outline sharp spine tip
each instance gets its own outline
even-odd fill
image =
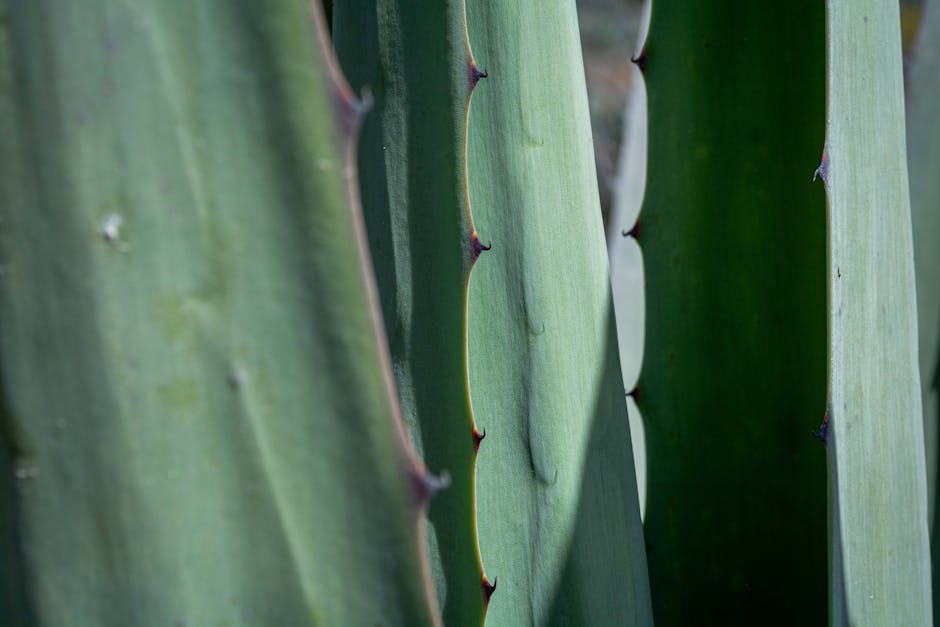
[[[828,185],[828,147],[824,148],[820,164],[814,172],[813,177],[814,182],[817,178],[817,177],[821,179],[824,185]]]
[[[631,57],[631,62],[635,64],[639,69],[643,73],[645,73],[647,66],[647,50],[645,46],[637,54]]]
[[[472,257],[474,261],[479,257],[482,252],[492,250],[492,243],[484,245],[475,232],[472,237]]]
[[[474,428],[473,431],[473,436],[474,446],[475,452],[478,452],[481,442],[485,439],[486,435],[485,429],[481,432]]]
[[[813,437],[820,440],[825,444],[827,444],[827,436],[828,428],[826,423],[822,423],[817,431],[812,431],[810,432]]]
[[[342,122],[345,131],[350,134],[356,134],[361,125],[363,120],[368,112],[372,109],[374,102],[373,94],[367,85],[362,90],[358,98],[353,92],[349,91],[339,99]]]
[[[641,228],[641,222],[639,218],[638,218],[631,229],[627,230],[622,230],[622,235],[625,237],[632,237],[638,241],[640,236]]]
[[[829,412],[827,410],[824,416],[823,422],[822,422],[817,431],[811,431],[812,436],[817,439],[821,440],[826,447],[828,447]]]
[[[487,605],[489,602],[491,597],[496,589],[497,583],[497,579],[495,576],[492,585],[489,581],[485,575],[484,575],[482,579],[482,588],[484,596],[485,602]]]
[[[475,62],[471,60],[469,66],[468,73],[471,91],[481,79],[488,77],[488,73],[486,70],[480,71]]]

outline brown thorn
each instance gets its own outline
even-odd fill
[[[824,185],[828,184],[828,153],[827,147],[824,147],[820,165],[818,167],[814,172],[813,179],[815,181],[817,177],[821,178]]]
[[[475,232],[472,237],[472,258],[474,262],[479,257],[482,252],[492,250],[492,243],[484,245]]]
[[[829,413],[828,408],[824,414],[824,418],[822,423],[819,427],[817,431],[811,433],[813,437],[822,441],[824,446],[828,448]]]
[[[491,597],[495,591],[497,584],[497,578],[495,576],[492,585],[489,581],[485,575],[484,575],[482,579],[482,590],[484,595],[485,603],[488,605]]]
[[[645,73],[647,66],[647,50],[645,45],[636,56],[631,57],[631,62],[635,64],[639,68],[642,73]]]
[[[640,234],[641,230],[641,222],[639,218],[638,218],[630,230],[622,230],[621,232],[622,236],[626,237],[630,236],[639,241]]]
[[[488,73],[486,70],[480,71],[475,62],[471,60],[468,69],[468,77],[471,91],[481,79],[488,77]]]
[[[485,428],[482,433],[475,428],[473,430],[474,451],[478,453],[481,442],[485,439],[486,435]]]
[[[633,397],[634,402],[639,403],[639,386],[637,383],[631,391],[627,392],[627,396]]]
[[[817,431],[810,431],[814,438],[821,440],[826,448],[828,445],[828,423],[824,422],[820,426]]]

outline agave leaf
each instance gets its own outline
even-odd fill
[[[607,240],[613,300],[624,389],[632,390],[636,387],[642,363],[645,305],[642,253],[635,237],[638,217],[644,196],[647,173],[648,131],[647,93],[641,70],[634,62],[627,69],[630,77],[625,106],[621,144],[607,228]],[[646,498],[646,452],[643,422],[633,398],[627,402],[633,448],[641,516],[644,515]],[[649,25],[651,5],[650,0],[645,0],[638,12],[639,20],[635,55],[639,55],[646,40]]]
[[[814,0],[779,3],[687,2],[655,0],[645,53],[639,60],[647,82],[649,121],[648,180],[638,235],[644,258],[647,311],[644,358],[639,387],[639,406],[645,421],[648,470],[645,528],[654,612],[659,624],[751,624],[757,616],[770,616],[783,625],[822,621],[826,610],[825,456],[820,444],[808,435],[822,420],[825,402],[825,208],[822,190],[811,182],[824,122],[824,7]]]
[[[914,285],[914,262],[905,147],[904,104],[898,3],[888,0],[828,2],[828,110],[825,157],[819,171],[827,186],[830,221],[830,342],[829,461],[832,477],[830,500],[832,547],[832,624],[870,625],[885,624],[926,625],[931,623],[930,567],[921,393],[917,353],[917,315]]]
[[[940,6],[935,2],[926,2],[919,32],[912,54],[907,79],[907,141],[918,314],[919,362],[922,385],[930,529],[932,538],[936,538],[937,451],[939,442],[937,380],[940,357],[940,223],[940,147],[940,101],[937,97],[938,78],[940,74]],[[937,543],[935,539],[932,544],[935,564],[937,560]],[[936,602],[938,580],[934,584]]]
[[[476,223],[494,247],[475,269],[470,287],[470,383],[476,418],[487,437],[481,444],[478,471],[478,519],[481,549],[488,573],[498,577],[499,587],[492,599],[487,621],[488,625],[644,625],[652,622],[645,558],[630,439],[611,302],[607,257],[599,203],[575,3],[529,0],[503,3],[467,0],[470,40],[479,62],[490,74],[475,94],[470,117],[468,160],[470,192]]]
[[[0,576],[0,623],[51,625],[437,625],[419,527],[425,472],[408,447],[392,388],[347,151],[357,107],[336,78],[318,23],[320,10],[296,1],[89,2],[0,2],[0,265],[0,356],[2,360],[3,572]]]
[[[449,475],[449,487],[434,497],[428,515],[435,584],[446,625],[482,625],[490,583],[484,578],[477,545],[474,486],[475,432],[467,384],[467,284],[472,264],[482,249],[470,219],[466,177],[466,132],[470,93],[479,78],[467,43],[463,0],[416,3],[411,0],[351,0],[334,5],[334,38],[338,53],[355,89],[370,88],[376,105],[366,120],[360,143],[359,162],[363,202],[396,376],[411,436],[432,471]]]

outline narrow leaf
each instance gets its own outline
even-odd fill
[[[936,2],[926,2],[919,32],[910,60],[906,93],[908,166],[909,170],[918,314],[919,360],[922,388],[930,524],[932,538],[936,538],[937,451],[940,440],[937,388],[938,369],[940,365],[940,244],[940,179],[937,175],[940,170],[940,98],[936,97],[940,77],[940,5]],[[933,541],[933,552],[937,554],[937,542]]]
[[[824,123],[824,7],[814,0],[773,3],[654,1],[648,44],[638,63],[645,68],[649,115],[648,189],[640,217],[639,240],[643,252],[647,295],[646,334],[638,402],[646,427],[648,486],[645,526],[654,612],[659,625],[752,624],[759,615],[787,625],[822,621],[826,610],[825,454],[822,445],[809,435],[822,422],[825,404],[825,209],[823,191],[811,181]]]
[[[930,568],[921,391],[917,353],[917,326],[913,250],[905,146],[904,104],[898,3],[891,0],[854,0],[850,2],[828,2],[828,118],[825,155],[820,169],[829,200],[830,386],[828,444],[832,482],[830,501],[832,556],[832,623],[838,625],[926,625],[931,623]]]
[[[608,265],[599,203],[575,3],[528,0],[501,3],[467,0],[469,32],[477,60],[490,74],[475,92],[470,118],[468,162],[471,199],[477,224],[494,245],[474,270],[470,291],[470,381],[476,419],[487,435],[480,448],[477,495],[481,550],[489,573],[498,577],[499,587],[491,602],[488,625],[644,625],[652,623],[644,546],[608,275]]]
[[[426,3],[403,0],[350,0],[334,6],[334,35],[339,57],[355,89],[370,89],[376,102],[367,119],[359,145],[362,197],[397,381],[412,438],[432,472],[448,475],[450,486],[433,497],[429,511],[429,531],[435,582],[446,625],[481,625],[488,597],[477,545],[474,487],[475,431],[467,383],[467,290],[470,268],[482,249],[470,219],[466,173],[467,117],[471,90],[480,77],[469,52],[462,0]]]

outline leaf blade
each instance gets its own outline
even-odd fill
[[[363,623],[437,624],[419,534],[415,477],[423,471],[404,439],[391,390],[352,201],[344,173],[351,103],[332,81],[321,33],[302,3],[92,4],[4,3],[9,22],[8,54],[15,88],[2,94],[3,153],[15,167],[4,170],[2,320],[4,387],[17,473],[16,495],[35,622],[44,625]]]

